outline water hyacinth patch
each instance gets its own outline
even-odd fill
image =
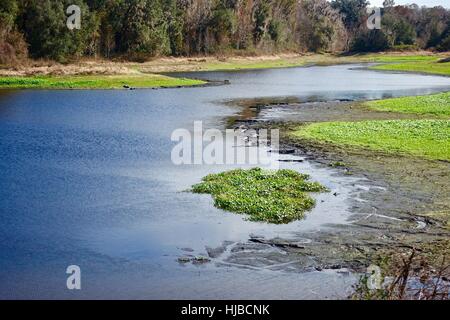
[[[383,120],[379,121],[337,122],[316,123],[300,128],[293,135],[303,138],[328,142],[333,144],[346,145],[393,153],[401,153],[424,157],[430,159],[450,161],[450,120]]]
[[[286,169],[275,171],[270,171],[259,168],[254,168],[249,170],[238,169],[217,174],[211,174],[202,179],[202,182],[193,186],[192,189],[193,193],[210,194],[213,196],[215,206],[225,210],[243,214],[248,214],[251,221],[263,221],[271,223],[280,224],[286,223],[303,218],[304,212],[314,207],[316,201],[306,192],[323,192],[328,190],[317,182],[308,182],[309,176],[295,171]]]

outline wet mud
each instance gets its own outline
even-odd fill
[[[448,221],[450,214],[450,163],[442,161],[433,161],[410,156],[395,155],[348,147],[342,147],[292,138],[290,131],[304,124],[320,121],[347,121],[387,119],[421,118],[415,115],[370,111],[359,102],[348,101],[314,102],[300,103],[293,98],[277,99],[242,100],[233,102],[243,109],[238,115],[229,121],[229,126],[235,128],[281,128],[281,149],[298,157],[298,161],[309,161],[320,167],[334,169],[338,175],[356,177],[353,187],[355,192],[347,199],[351,214],[345,223],[329,225],[319,231],[300,231],[289,238],[266,238],[255,235],[240,243],[224,243],[221,247],[208,249],[209,259],[219,265],[227,265],[240,267],[300,272],[332,270],[341,273],[364,272],[373,259],[381,253],[396,252],[413,248],[422,250],[448,240],[450,236]]]

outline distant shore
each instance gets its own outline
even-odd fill
[[[378,70],[389,70],[407,72],[416,72],[450,76],[450,62],[439,62],[440,60],[450,56],[450,53],[435,53],[424,51],[418,52],[392,52],[368,54],[343,55],[321,54],[287,54],[256,56],[243,56],[221,57],[214,56],[204,57],[190,57],[157,58],[143,63],[127,62],[119,62],[104,60],[83,60],[69,64],[61,64],[49,61],[28,61],[22,65],[10,67],[6,66],[0,66],[0,89],[112,89],[173,87],[202,85],[206,83],[200,80],[172,77],[160,73],[181,72],[240,70],[293,67],[313,65],[327,65],[347,63],[360,63],[377,62],[382,64],[370,68]]]

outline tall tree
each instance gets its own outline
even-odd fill
[[[16,0],[3,0],[0,3],[0,64],[9,64],[26,57],[27,53],[27,46],[21,33],[17,30],[15,22],[20,9]]]
[[[117,34],[118,40],[119,50],[124,53],[140,58],[153,55],[170,53],[170,44],[168,38],[168,29],[167,22],[164,15],[163,8],[161,0],[125,0],[120,4],[118,13],[120,21],[120,27]]]
[[[350,42],[354,40],[363,25],[365,21],[366,15],[366,10],[369,4],[369,2],[365,0],[332,0],[331,5],[334,9],[338,10],[342,17],[344,25],[347,30],[349,35],[347,43],[347,49],[349,46]]]
[[[414,5],[396,5],[393,0],[384,0],[382,29],[369,31],[366,25],[368,1],[362,0],[207,0],[0,0],[0,63],[26,56],[27,48],[33,58],[43,57],[62,61],[86,55],[100,55],[108,58],[118,55],[127,58],[144,60],[155,55],[187,55],[220,53],[232,49],[263,52],[273,52],[287,50],[329,51],[354,50],[381,50],[398,45],[412,45],[422,48],[435,48],[441,50],[448,48],[450,33],[449,29],[450,11],[440,6],[431,8]],[[82,8],[82,30],[71,30],[66,27],[66,8],[74,3]]]
[[[336,38],[334,37],[338,34],[339,29],[343,29],[341,18],[337,10],[333,9],[326,0],[301,0],[300,2],[299,31],[301,35],[302,44],[306,47],[307,50],[317,52],[330,50],[332,45]]]
[[[30,52],[33,57],[46,57],[61,61],[65,61],[70,57],[82,55],[88,44],[95,28],[93,20],[88,7],[82,0],[42,0],[40,1],[25,1],[21,21],[26,38],[30,46]],[[67,20],[66,9],[73,4],[77,5],[81,8],[82,26],[80,30],[69,30],[66,24]]]

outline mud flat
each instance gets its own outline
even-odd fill
[[[232,248],[225,262],[244,264],[251,266],[267,265],[280,270],[305,271],[316,270],[320,271],[333,270],[340,272],[364,272],[366,268],[380,252],[399,252],[413,248],[419,249],[441,244],[449,239],[448,218],[450,214],[450,163],[445,161],[433,161],[410,156],[390,154],[349,147],[341,147],[292,137],[290,132],[303,124],[335,120],[348,121],[381,119],[413,119],[423,117],[418,115],[371,111],[364,107],[359,102],[341,101],[300,103],[287,99],[280,102],[268,100],[262,101],[243,100],[235,102],[244,108],[241,114],[230,122],[230,126],[252,128],[280,128],[282,133],[281,149],[293,151],[292,158],[297,157],[314,164],[317,168],[333,170],[335,175],[342,177],[353,177],[352,191],[346,200],[351,213],[345,223],[333,223],[319,231],[300,231],[288,239],[276,237],[272,238],[252,237],[246,242]]]

